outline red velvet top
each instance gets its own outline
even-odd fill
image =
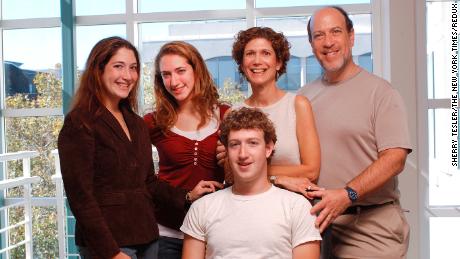
[[[144,116],[144,121],[148,124],[151,142],[157,149],[159,156],[159,178],[169,183],[170,185],[188,190],[193,189],[198,182],[202,180],[211,180],[223,182],[224,178],[224,169],[217,165],[216,150],[218,135],[217,131],[200,141],[192,140],[170,131],[165,134],[160,130],[154,126],[154,114],[150,113]],[[157,212],[158,222],[163,225],[178,230],[182,223],[185,214],[181,211],[181,217],[176,217],[169,215],[164,215],[161,208],[157,208]],[[225,105],[219,105],[220,117],[222,117],[226,110],[231,107]]]

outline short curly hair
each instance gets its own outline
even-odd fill
[[[290,44],[284,35],[280,31],[279,33],[268,27],[253,27],[246,30],[242,30],[236,35],[235,40],[233,44],[232,51],[232,56],[238,66],[239,72],[244,76],[244,72],[242,68],[244,50],[247,44],[253,39],[262,38],[267,40],[271,43],[276,55],[277,61],[281,62],[281,66],[278,71],[276,79],[286,72],[287,63],[290,58]]]
[[[235,131],[245,129],[259,129],[263,131],[264,135],[264,139],[265,143],[271,143],[276,144],[277,138],[274,124],[267,116],[267,115],[257,108],[251,108],[243,107],[239,109],[233,110],[225,117],[220,126],[220,139],[223,144],[227,149],[228,145],[228,138],[231,131]],[[271,157],[274,153],[274,150],[268,160],[269,163]]]

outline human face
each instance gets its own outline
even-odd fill
[[[111,58],[105,67],[102,75],[102,79],[105,90],[105,94],[104,98],[107,105],[117,105],[123,99],[127,98],[130,92],[136,85],[138,80],[137,61],[134,53],[132,50],[125,48],[120,48]]]
[[[167,91],[173,96],[180,105],[185,103],[193,98],[194,83],[195,85],[194,71],[191,65],[187,61],[184,57],[177,55],[171,54],[169,55],[164,55],[160,60],[159,65],[162,78]]]
[[[266,144],[264,138],[264,134],[262,130],[258,129],[243,129],[239,130],[233,130],[229,132],[227,151],[230,164],[233,173],[235,184],[242,183],[252,183],[266,181],[267,179],[267,159],[270,155],[273,149],[273,143]]]
[[[249,41],[245,46],[243,56],[242,69],[246,77],[253,87],[254,86],[272,84],[276,84],[276,75],[281,66],[281,64],[277,59],[275,51],[272,46],[271,42],[264,38],[256,38]]]
[[[313,52],[326,73],[332,73],[344,71],[353,65],[352,58],[352,48],[354,44],[354,31],[348,32],[346,26],[345,19],[341,13],[335,9],[331,8],[325,8],[315,13],[311,25],[312,40],[311,45]]]

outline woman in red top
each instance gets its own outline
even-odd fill
[[[217,89],[202,57],[196,48],[188,43],[180,41],[175,41],[163,45],[155,60],[155,83],[154,88],[156,100],[155,111],[143,117],[149,127],[151,142],[156,146],[159,156],[159,178],[166,181],[173,186],[190,190],[199,182],[203,180],[212,180],[223,182],[224,178],[224,170],[217,165],[216,154],[216,149],[220,119],[229,106],[220,104]],[[159,253],[159,258],[165,259],[174,258],[181,259],[183,234],[179,230],[185,215],[183,211],[174,211],[166,207],[158,207],[156,213],[158,219],[160,232]]]

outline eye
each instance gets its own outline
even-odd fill
[[[319,40],[323,38],[324,36],[324,34],[322,33],[315,33],[314,35],[313,33],[313,37],[315,40]]]
[[[261,53],[265,56],[270,56],[271,54],[271,52],[267,50],[265,50]]]
[[[254,146],[256,146],[260,143],[256,140],[251,140],[250,142],[249,140],[249,145]]]
[[[170,73],[164,72],[162,72],[161,75],[162,78],[165,79],[169,78],[170,77]]]
[[[121,64],[115,64],[113,67],[117,69],[122,69],[123,67],[123,65]]]
[[[187,72],[188,71],[184,68],[179,69],[178,72],[177,70],[178,74],[183,74]]]
[[[253,51],[249,51],[245,53],[245,56],[252,56],[256,53]]]
[[[134,71],[137,71],[137,65],[132,65],[134,66],[130,66],[130,69]]]
[[[234,148],[238,146],[239,146],[239,142],[229,142],[228,145],[229,148]]]
[[[339,34],[343,31],[341,29],[337,28],[335,29],[331,32],[335,35]]]

